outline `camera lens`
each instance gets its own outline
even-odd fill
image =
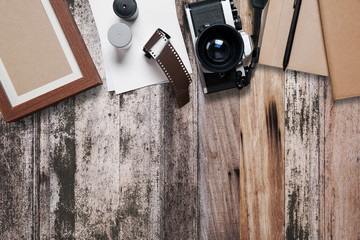
[[[216,24],[218,25],[213,25],[205,29],[199,36],[196,43],[196,53],[198,58],[200,62],[204,67],[210,71],[215,72],[226,72],[236,67],[241,60],[243,55],[244,49],[243,41],[239,33],[236,29],[229,25],[225,24]]]

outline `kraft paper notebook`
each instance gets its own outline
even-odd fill
[[[320,9],[326,50],[334,99],[339,99],[360,96],[360,13],[360,0],[346,0],[342,1],[334,0],[319,0]]]
[[[328,76],[328,72],[326,55],[322,31],[318,0],[303,0],[302,3],[291,54],[288,66],[288,69],[310,73],[326,76]],[[294,0],[270,0],[268,9],[261,47],[259,63],[265,65],[282,68],[284,54],[294,10],[293,8]]]

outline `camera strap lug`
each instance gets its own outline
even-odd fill
[[[262,12],[268,1],[269,0],[251,0],[252,5],[254,9],[254,16],[253,33],[251,37],[252,37],[254,43],[255,49],[253,50],[252,57],[250,65],[244,68],[245,70],[245,76],[243,76],[239,78],[237,78],[237,85],[239,89],[240,89],[250,84],[252,75],[252,71],[255,69],[256,65],[258,62],[260,53],[260,49],[258,45],[260,33],[261,24]]]
[[[258,47],[256,47],[253,52],[252,56],[252,60],[251,63],[250,68],[254,69],[257,63],[258,63],[260,52],[260,48]]]
[[[236,74],[236,87],[240,90],[245,87],[249,85],[250,84],[251,76],[252,69],[249,67],[244,67],[244,76],[241,71],[237,71]]]
[[[237,16],[235,20],[234,19],[235,28],[238,30],[242,30],[242,24],[240,16]]]

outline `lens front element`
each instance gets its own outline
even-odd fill
[[[206,51],[209,58],[215,62],[219,62],[219,63],[227,61],[230,55],[230,47],[227,41],[220,39],[215,39],[210,41],[209,41],[206,46]]]
[[[241,36],[237,30],[231,26],[226,24],[216,24],[218,25],[213,25],[205,29],[199,36],[196,43],[196,53],[199,60],[204,67],[209,70],[213,72],[226,72],[236,67],[242,59],[243,54],[244,50],[244,46],[243,41]]]

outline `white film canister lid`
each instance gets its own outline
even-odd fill
[[[111,44],[116,47],[122,49],[126,49],[130,47],[131,46],[132,38],[132,34],[131,30],[126,24],[122,23],[117,23],[113,25],[112,25],[108,31],[108,39]]]

